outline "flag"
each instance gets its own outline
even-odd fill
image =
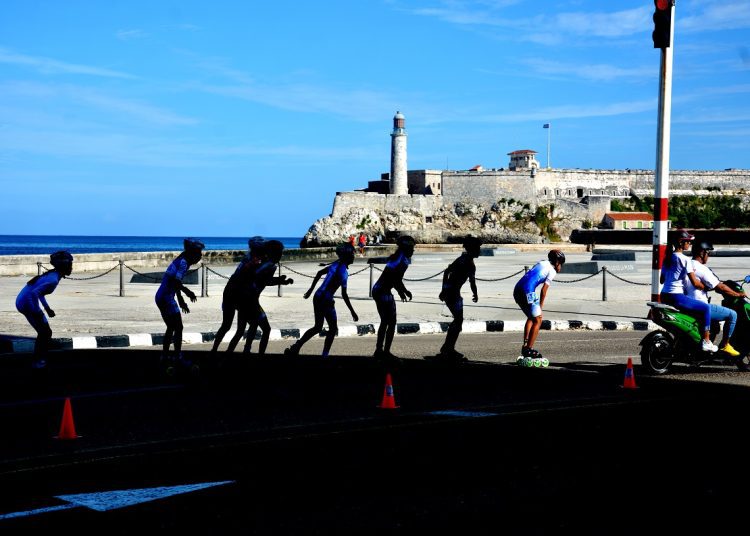
[[[543,128],[547,129],[550,128],[551,125],[548,123],[544,124],[543,123]]]

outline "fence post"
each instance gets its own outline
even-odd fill
[[[125,296],[124,281],[124,262],[121,258],[119,261],[119,294],[120,298]]]
[[[372,295],[372,291],[374,276],[374,268],[372,263],[370,263],[369,266],[369,296],[371,299]]]
[[[209,297],[209,273],[210,269],[207,264],[206,266],[205,273],[205,297]]]
[[[279,283],[277,293],[278,297],[282,297],[283,295],[282,285],[280,284]],[[283,276],[282,275],[282,265],[280,262],[278,267],[279,269],[279,277]]]
[[[37,274],[38,276],[41,275],[42,271],[42,262],[37,262]]]
[[[528,266],[524,266],[524,274],[528,273],[529,269],[529,267]]]
[[[607,301],[607,294],[606,281],[607,267],[603,265],[602,270],[602,301]]]
[[[201,285],[201,298],[206,297],[206,270],[205,263],[201,262],[201,269],[200,273]]]

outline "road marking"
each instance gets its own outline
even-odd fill
[[[460,411],[458,410],[440,410],[438,411],[427,412],[429,413],[427,414],[434,415],[455,416],[460,417],[484,417],[497,416],[497,413],[483,412]]]
[[[233,483],[235,481],[221,481],[177,486],[146,488],[81,494],[61,495],[54,497],[69,503],[61,505],[0,515],[0,520],[37,515],[45,513],[79,507],[83,507],[102,512],[157,500],[176,495],[188,493],[212,487]]]

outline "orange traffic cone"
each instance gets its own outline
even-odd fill
[[[73,418],[70,398],[66,396],[64,407],[59,433],[56,439],[62,439],[64,440],[75,439],[79,437],[76,433]]]
[[[635,381],[633,369],[632,358],[628,358],[627,367],[625,373],[624,383],[622,387],[625,389],[638,389]]]
[[[399,407],[395,402],[394,392],[390,373],[387,373],[386,376],[384,392],[381,404],[378,408],[385,409],[395,409]]]

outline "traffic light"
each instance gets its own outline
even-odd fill
[[[671,19],[673,0],[654,0],[655,7],[655,11],[653,15],[654,29],[652,36],[654,44],[654,48],[668,48],[670,45]]]

